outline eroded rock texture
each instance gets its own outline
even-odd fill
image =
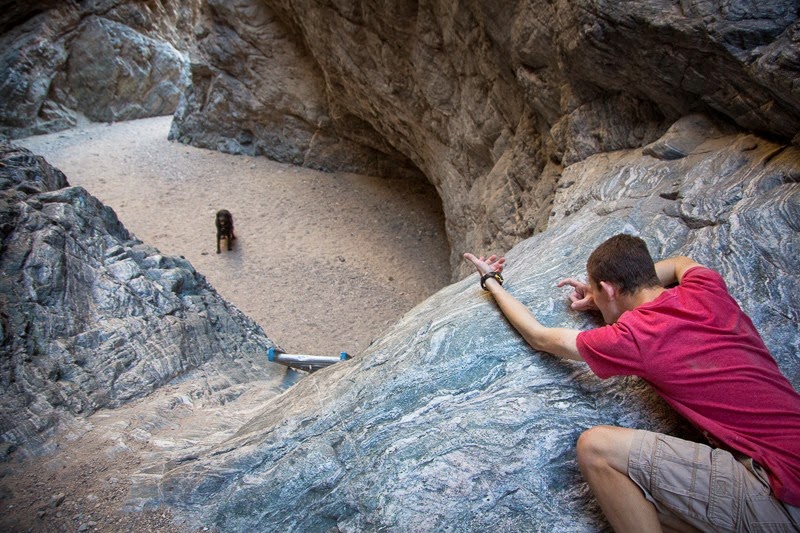
[[[294,531],[363,530],[435,531],[596,531],[606,526],[576,466],[575,443],[581,431],[600,423],[690,434],[645,383],[635,378],[600,380],[584,365],[533,352],[504,320],[489,296],[481,290],[474,275],[421,303],[361,357],[313,374],[270,403],[230,440],[181,464],[173,462],[162,479],[153,481],[164,465],[154,466],[139,479],[136,506],[165,504],[203,524],[226,530]],[[800,386],[800,149],[747,134],[725,134],[705,117],[693,116],[680,121],[661,139],[645,148],[596,155],[570,166],[561,176],[549,229],[517,245],[508,255],[507,287],[547,325],[586,328],[597,325],[593,318],[568,310],[565,289],[555,288],[559,278],[582,274],[590,250],[614,233],[627,232],[643,236],[656,259],[683,253],[721,272],[735,298],[753,319],[780,366],[796,388]]]
[[[333,170],[394,177],[421,177],[420,171],[365,120],[328,97],[322,71],[303,43],[303,36],[277,19],[273,11],[264,2],[211,0],[206,3],[209,16],[203,33],[198,36],[198,51],[191,67],[191,83],[183,103],[176,113],[170,138],[227,152],[266,156],[279,161],[325,170]]]
[[[25,150],[0,143],[0,391],[0,459],[25,443],[24,453],[38,452],[57,430],[68,430],[75,419],[85,417],[102,408],[114,408],[146,395],[179,376],[185,381],[201,375],[201,384],[191,392],[196,399],[221,394],[230,396],[233,385],[255,380],[278,393],[285,370],[267,362],[266,351],[272,344],[257,325],[219,297],[202,276],[181,258],[164,256],[128,233],[112,211],[81,188],[69,186],[63,174]]]
[[[0,2],[0,10],[5,14],[0,35],[0,136],[15,138],[64,129],[75,125],[80,114],[94,121],[116,121],[172,114],[188,82],[188,60],[179,49],[187,51],[193,41],[192,28],[200,2],[175,0],[163,2],[106,0],[90,2]]]
[[[360,150],[349,159],[339,152],[355,142],[384,153],[399,152],[419,168],[438,189],[446,212],[454,269],[460,269],[460,253],[465,249],[489,247],[502,250],[546,227],[558,178],[565,167],[599,153],[641,146],[657,139],[677,118],[698,111],[717,113],[743,128],[791,139],[800,127],[800,93],[797,87],[800,52],[796,2],[776,0],[762,2],[527,0],[509,2],[441,0],[375,2],[358,0],[211,0],[211,30],[202,36],[192,68],[192,87],[175,123],[173,137],[205,146],[257,153],[331,170],[364,163]]]

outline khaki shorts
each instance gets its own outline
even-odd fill
[[[628,475],[644,491],[646,498],[655,505],[663,525],[679,531],[690,530],[687,525],[706,531],[800,531],[800,509],[780,502],[772,495],[766,472],[749,458],[737,458],[727,451],[657,433],[637,430],[629,455]]]

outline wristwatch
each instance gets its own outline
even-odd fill
[[[504,281],[504,279],[500,273],[496,271],[492,271],[485,274],[481,277],[480,282],[481,288],[488,291],[488,289],[485,284],[486,280],[493,278],[502,286]]]

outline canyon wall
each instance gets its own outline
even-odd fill
[[[394,0],[378,3],[359,0],[195,0],[143,1],[100,0],[91,2],[2,3],[9,13],[1,30],[0,134],[13,137],[68,127],[83,113],[93,120],[121,120],[176,111],[170,139],[234,153],[261,154],[280,161],[321,169],[408,178],[423,175],[437,187],[446,214],[454,278],[466,274],[459,257],[464,249],[508,250],[513,244],[547,227],[557,180],[567,166],[598,153],[643,146],[659,137],[678,118],[697,111],[713,115],[742,129],[796,142],[800,121],[800,31],[797,1],[771,0],[762,2],[527,0],[499,3],[482,0]]]
[[[172,136],[190,143],[265,154],[323,168],[354,167],[336,160],[337,134],[387,153],[390,148],[406,157],[437,187],[446,212],[454,272],[463,275],[459,254],[466,249],[505,251],[517,242],[547,227],[557,182],[566,167],[598,153],[643,146],[659,137],[677,118],[696,111],[716,115],[741,128],[792,140],[800,127],[800,93],[797,86],[800,57],[797,2],[773,1],[760,2],[523,0],[502,3],[479,0],[397,0],[379,3],[356,0],[213,0],[208,2],[212,30],[201,38],[192,65],[192,83],[186,105],[178,112]]]

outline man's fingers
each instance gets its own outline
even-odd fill
[[[486,273],[489,269],[488,265],[486,265],[484,256],[479,258],[470,253],[464,253],[464,258],[469,261],[475,266],[479,273]]]
[[[479,257],[467,252],[462,255],[465,260],[472,262],[481,273],[487,273],[493,271],[500,272],[504,269],[505,258],[503,257],[498,258],[495,254],[488,257],[483,256]]]
[[[467,261],[473,262],[472,263],[477,266],[484,261],[483,258],[478,258],[472,254],[470,253],[466,253],[465,252],[464,257]]]

